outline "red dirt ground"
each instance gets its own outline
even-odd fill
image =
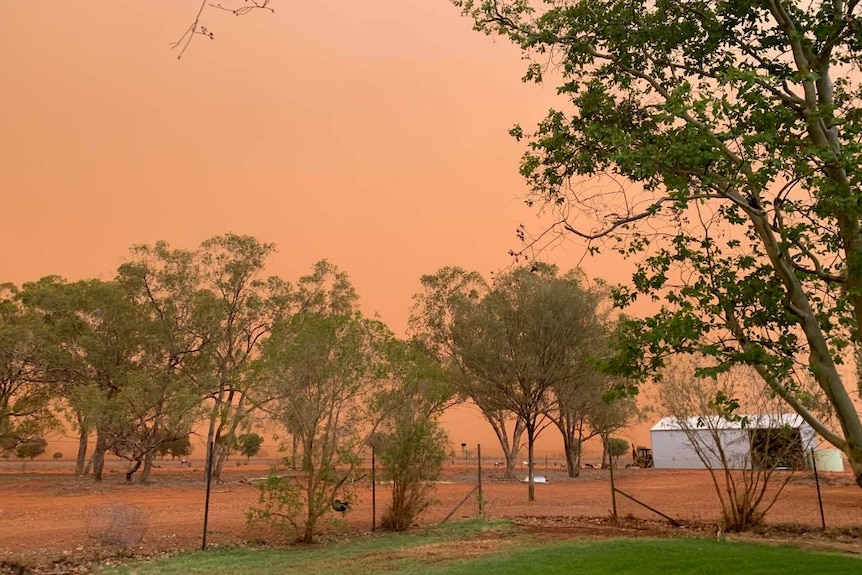
[[[111,469],[102,483],[72,476],[69,468],[49,462],[20,463],[0,462],[0,574],[3,561],[42,566],[75,565],[83,561],[122,555],[150,555],[200,547],[205,491],[201,468],[181,468],[176,462],[165,462],[148,485],[126,485],[120,466]],[[584,469],[580,478],[570,479],[561,470],[537,470],[549,483],[536,485],[536,502],[527,502],[527,484],[504,481],[500,471],[489,465],[483,471],[483,494],[486,516],[515,518],[527,530],[552,536],[609,536],[642,532],[654,535],[672,531],[662,518],[618,494],[617,513],[622,522],[609,522],[612,506],[608,471]],[[696,530],[714,533],[720,507],[706,471],[621,469],[616,472],[617,488]],[[208,545],[215,546],[285,542],[270,531],[246,526],[246,510],[256,503],[257,490],[245,480],[264,476],[268,468],[264,462],[227,468],[222,483],[213,486],[209,518]],[[849,473],[822,476],[821,487],[826,523],[846,550],[862,553],[862,494]],[[821,521],[814,478],[806,473],[793,477],[782,496],[767,517],[767,524],[792,524],[817,529]],[[476,484],[476,470],[473,466],[449,465],[435,491],[438,502],[421,518],[421,524],[437,523],[453,511]],[[371,492],[368,477],[356,485],[356,500],[343,520],[349,530],[361,532],[371,531]],[[479,513],[475,493],[453,512],[452,518],[473,517]],[[104,534],[109,520],[119,521],[116,531],[136,541],[123,548]],[[388,503],[387,485],[377,485],[377,518]],[[803,537],[801,528],[772,530],[782,538]]]

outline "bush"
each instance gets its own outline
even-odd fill
[[[43,438],[34,438],[21,443],[17,446],[15,452],[17,457],[22,458],[28,458],[32,460],[46,451],[47,441]]]
[[[186,435],[170,441],[168,441],[161,443],[157,450],[157,455],[164,457],[165,455],[169,455],[173,458],[181,457],[179,458],[187,457],[191,454],[192,448],[189,435]]]
[[[251,457],[256,455],[260,450],[264,439],[258,433],[247,433],[240,435],[237,439],[237,445],[240,453],[246,456],[248,461]]]
[[[52,457],[53,457],[54,460],[59,460],[63,458],[63,456],[62,452],[55,452]]]
[[[408,401],[402,408],[400,413],[395,413],[382,431],[375,436],[375,448],[383,469],[384,478],[391,480],[392,500],[389,508],[385,511],[381,521],[381,528],[396,531],[408,529],[420,514],[432,504],[433,482],[439,478],[445,458],[448,439],[435,417],[427,419],[412,411],[412,407]]]
[[[618,438],[610,438],[608,442],[609,456],[618,458],[628,453],[629,447],[628,442],[622,439]]]

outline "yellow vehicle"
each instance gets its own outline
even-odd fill
[[[638,446],[633,455],[634,465],[641,468],[652,468],[654,465],[652,453],[652,449],[641,446]]]

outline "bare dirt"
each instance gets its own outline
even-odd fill
[[[202,469],[181,467],[177,462],[164,462],[147,485],[126,484],[120,465],[111,469],[102,483],[72,476],[70,467],[50,462],[0,462],[0,573],[13,573],[18,565],[47,572],[88,572],[93,563],[118,557],[145,556],[201,548],[205,492]],[[612,518],[613,505],[608,470],[584,469],[579,478],[569,478],[559,469],[538,469],[548,482],[536,485],[536,502],[527,502],[527,484],[504,480],[500,471],[490,465],[483,469],[484,516],[514,518],[520,530],[544,539],[632,536],[669,536],[681,533],[717,534],[720,514],[717,498],[707,471],[636,469],[621,469],[616,472],[616,488],[684,525],[675,528],[666,519],[622,495],[616,495],[617,519]],[[821,532],[821,517],[815,481],[810,474],[795,475],[767,517],[767,526],[756,536],[767,541],[792,542],[862,554],[862,493],[848,472],[821,476],[821,492],[827,531]],[[246,510],[256,504],[258,493],[253,481],[267,474],[267,461],[226,468],[223,482],[212,487],[207,538],[208,546],[230,546],[250,544],[290,544],[289,536],[246,524]],[[468,495],[478,482],[475,465],[449,465],[436,489],[437,503],[421,518],[419,525],[436,524],[450,515],[454,519],[479,515],[477,493]],[[355,484],[354,501],[345,517],[333,512],[334,523],[323,524],[330,537],[340,532],[369,532],[372,528],[372,487],[367,475]],[[388,485],[376,485],[376,508],[378,519],[388,503]]]

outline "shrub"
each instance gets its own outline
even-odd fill
[[[262,447],[263,439],[258,433],[247,433],[240,435],[237,439],[237,444],[240,454],[247,456],[247,461],[253,456],[257,455]]]
[[[169,455],[173,458],[181,457],[187,457],[192,453],[192,448],[189,435],[186,435],[175,439],[161,443],[157,450],[157,455],[164,457],[165,455]]]
[[[374,443],[386,479],[391,480],[392,501],[381,520],[381,528],[396,531],[408,529],[419,515],[432,504],[433,481],[439,478],[445,458],[448,439],[435,417],[426,419],[413,411],[410,402],[406,402],[400,413],[395,413],[382,432],[376,434]]]
[[[628,442],[620,438],[610,438],[608,441],[609,456],[617,458],[628,453],[629,447]]]
[[[18,445],[15,450],[16,456],[20,458],[28,458],[31,460],[45,452],[47,445],[47,441],[43,438],[34,438],[23,442]]]

